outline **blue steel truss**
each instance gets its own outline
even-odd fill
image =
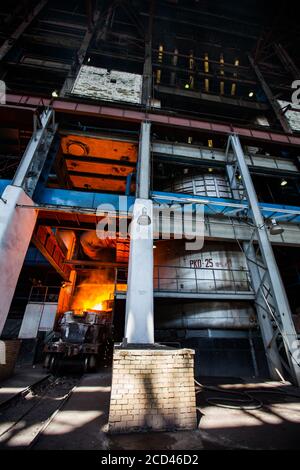
[[[212,197],[188,195],[189,194],[160,192],[154,191],[152,194],[152,198],[155,202],[169,204],[183,204],[187,203],[192,204],[204,204],[205,215],[217,215],[235,217],[243,216],[251,214],[247,201],[240,201],[233,199],[229,199]],[[259,203],[260,208],[262,213],[265,218],[273,218],[280,221],[298,223],[300,222],[300,207],[265,203]]]
[[[72,208],[72,209],[96,211],[97,207],[102,204],[110,204],[114,207],[116,211],[123,211],[129,208],[134,204],[135,196],[127,196],[127,207],[119,207],[120,198],[117,194],[100,193],[52,188],[42,188],[37,193],[35,199],[35,203],[40,206],[48,206],[60,208]],[[151,195],[154,202],[169,204],[204,204],[205,210],[205,215],[215,215],[235,217],[241,216],[246,211],[250,211],[247,201],[238,201],[234,199],[230,199],[189,195],[181,193],[173,193],[153,191]],[[266,203],[259,203],[260,208],[262,213],[265,218],[273,218],[279,221],[285,222],[300,223],[300,207]],[[11,183],[9,180],[0,180],[0,195],[2,194],[6,186]]]

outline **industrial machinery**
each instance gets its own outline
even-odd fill
[[[166,186],[163,190],[170,192],[174,192],[201,196],[205,196],[223,198],[231,198],[232,194],[228,179],[224,173],[215,170],[215,172],[199,174],[183,174],[182,177],[177,177],[171,181],[171,184]]]
[[[154,271],[154,288],[161,291],[186,292],[192,292],[196,293],[205,292],[246,292],[251,290],[250,276],[247,268],[246,259],[244,254],[236,243],[224,243],[221,247],[218,243],[206,242],[202,250],[186,251],[184,244],[181,240],[172,240],[161,243],[157,243],[154,255],[155,264]]]
[[[64,367],[77,368],[82,368],[85,372],[90,371],[94,371],[100,363],[105,363],[110,359],[112,348],[112,308],[110,308],[109,301],[106,301],[106,308],[102,310],[86,309],[88,310],[72,310],[65,312],[58,322],[58,326],[57,331],[54,331],[52,336],[46,343],[44,349],[45,357],[44,366],[52,372],[55,372]]]

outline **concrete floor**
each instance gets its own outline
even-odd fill
[[[201,412],[199,426],[204,447],[239,449],[300,449],[299,439],[300,425],[300,390],[289,383],[273,382],[264,382],[260,383],[249,379],[243,383],[227,384],[218,384],[221,388],[247,392],[251,394],[251,390],[260,389],[264,391],[260,393],[253,393],[252,396],[263,402],[263,407],[259,409],[247,410],[222,408],[206,402],[208,397],[220,398],[220,394],[210,390],[197,394],[197,403]]]
[[[299,398],[288,397],[284,398],[280,395],[271,395],[267,394],[255,395],[263,400],[266,405],[261,409],[248,411],[227,409],[208,404],[205,400],[208,396],[217,396],[210,392],[197,394],[199,409],[199,430],[189,432],[136,433],[111,436],[107,434],[107,425],[111,377],[109,371],[98,374],[85,376],[64,408],[57,415],[36,444],[35,449],[100,449],[123,450],[129,449],[158,450],[176,449],[180,450],[211,449],[264,449],[299,448],[300,416],[300,394],[297,389],[288,384],[284,385],[274,382],[260,384],[256,383],[243,383],[233,386],[238,390],[247,390],[260,387],[267,389],[280,390],[298,395]],[[221,384],[225,388],[232,387],[232,384]]]
[[[97,374],[92,374],[84,376],[80,384],[75,390],[70,399],[45,430],[35,445],[34,449],[66,450],[79,449],[102,450],[108,449],[112,450],[159,449],[202,449],[201,437],[199,431],[189,432],[183,432],[139,433],[111,435],[107,434],[107,426],[109,407],[111,376],[110,370]]]
[[[0,382],[0,405],[14,396],[19,393],[25,390],[29,386],[30,386],[46,377],[48,375],[47,371],[40,366],[24,366],[22,367],[16,367],[15,370],[14,375],[9,378],[5,380]]]
[[[109,405],[111,374],[110,370],[105,370],[100,373],[87,375],[83,377],[70,398],[39,437],[33,448],[60,450],[64,449],[133,450],[163,450],[238,449],[299,449],[300,415],[300,392],[289,384],[284,384],[277,382],[266,382],[259,384],[250,379],[246,382],[235,380],[235,385],[229,380],[216,380],[203,379],[201,383],[218,385],[225,389],[233,387],[237,390],[248,390],[264,387],[265,391],[273,390],[297,395],[295,398],[276,394],[264,393],[255,396],[264,402],[263,408],[256,410],[246,410],[221,408],[207,402],[208,398],[221,396],[209,390],[197,394],[199,426],[198,430],[182,432],[140,433],[117,435],[108,435],[107,430],[107,425]]]
[[[34,449],[70,450],[83,449],[108,449],[108,439],[105,431],[107,423],[109,406],[111,375],[111,371],[106,371],[101,373],[84,375],[80,383],[76,388],[67,402],[44,431],[35,445]]]

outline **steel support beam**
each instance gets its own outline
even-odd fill
[[[179,96],[188,99],[196,99],[200,101],[223,105],[250,109],[260,111],[265,111],[269,109],[269,106],[261,103],[248,101],[241,98],[233,98],[206,93],[199,91],[188,90],[177,88],[171,86],[155,85],[155,89],[158,93],[170,95]],[[225,80],[222,76],[220,80]]]
[[[145,46],[145,58],[143,70],[143,80],[142,97],[142,101],[143,105],[147,108],[149,108],[151,103],[152,89],[152,50],[151,41],[148,41]]]
[[[222,293],[194,293],[167,291],[162,291],[154,290],[153,294],[154,298],[168,298],[172,299],[176,298],[180,299],[211,300],[240,300],[251,301],[255,300],[255,295],[251,293],[228,293],[230,294]],[[117,299],[126,299],[126,292],[122,291],[116,291],[115,295]],[[276,379],[278,380],[278,375],[276,375]]]
[[[269,316],[262,307],[264,301],[260,292],[259,287],[261,283],[261,278],[262,276],[259,267],[259,260],[257,259],[254,247],[252,243],[243,242],[244,253],[247,253],[246,257],[248,269],[249,269],[253,288],[255,292],[258,292],[256,305],[256,309],[261,331],[261,334],[266,354],[269,370],[271,376],[274,380],[278,380],[278,371],[283,374],[278,348],[276,342],[273,341],[274,333],[272,322]]]
[[[145,56],[143,72],[143,83],[142,98],[142,102],[146,107],[146,108],[150,107],[151,103],[152,93],[152,32],[153,26],[154,4],[155,0],[151,0],[150,5],[150,13],[149,20],[148,29],[145,40]]]
[[[253,58],[249,55],[249,61],[257,77],[264,92],[267,97],[270,104],[284,132],[289,133],[287,134],[292,134],[292,130],[288,122],[281,109],[279,104],[273,94],[270,88],[266,82],[258,66],[255,62]]]
[[[274,44],[274,48],[276,53],[282,64],[285,68],[291,75],[294,79],[299,79],[300,77],[300,71],[299,69],[281,44]]]
[[[230,181],[231,192],[232,190],[232,195],[234,199],[239,200],[240,198],[240,194],[238,181],[236,177],[236,169],[234,165],[228,164],[226,166],[226,170],[229,183]]]
[[[55,133],[57,127],[54,122],[54,112],[48,107],[40,116],[34,114],[34,131],[15,174],[12,184],[14,186],[22,187],[27,194],[32,197],[37,185],[51,146]]]
[[[151,158],[150,145],[151,147],[150,134],[151,124],[148,122],[143,122],[141,125],[140,135],[139,150],[137,169],[137,185],[136,196],[137,198],[148,199],[150,191],[150,174]]]
[[[171,163],[176,162],[184,163],[192,165],[200,164],[207,165],[212,165],[216,163],[223,166],[226,162],[226,155],[225,150],[216,148],[210,148],[201,146],[179,143],[179,144],[160,141],[154,141],[152,144],[152,150],[154,157],[162,161],[164,160]],[[248,153],[250,154],[245,154],[245,160],[251,172],[256,173],[269,173],[273,175],[277,174],[281,176],[290,174],[292,177],[299,176],[299,171],[293,159],[279,157],[274,155],[270,156]]]
[[[133,215],[130,227],[130,248],[128,270],[128,282],[126,306],[125,331],[125,338],[128,343],[133,343],[150,344],[154,343],[154,318],[153,295],[153,202],[149,199],[150,189],[150,162],[151,158],[150,147],[150,123],[144,122],[141,126],[138,165],[137,194],[133,210]]]
[[[30,14],[28,16],[18,27],[14,32],[3,44],[0,48],[0,61],[5,57],[8,52],[12,49],[16,42],[31,23],[38,15],[47,3],[47,0],[41,0],[34,8]]]
[[[6,94],[6,101],[8,105],[21,106],[46,106],[51,103],[53,109],[57,112],[85,116],[92,116],[96,118],[104,118],[129,122],[140,123],[146,120],[160,126],[166,126],[170,127],[196,131],[214,135],[227,135],[233,132],[245,138],[257,142],[267,142],[275,145],[300,146],[300,137],[285,133],[275,132],[265,128],[260,130],[253,128],[224,123],[220,123],[204,120],[192,119],[188,117],[174,116],[153,110],[149,112],[128,109],[128,107],[113,107],[90,103],[84,103],[73,101],[67,101],[59,99],[53,100],[35,96],[11,94]],[[7,105],[0,105],[0,109],[5,109]]]
[[[261,213],[255,190],[244,155],[242,147],[238,136],[233,134],[229,136],[228,145],[228,151],[231,146],[237,163],[248,201],[250,211],[249,215],[253,222],[259,245],[263,266],[265,270],[265,283],[261,282],[260,288],[257,292],[257,303],[263,296],[264,304],[265,314],[269,316],[274,326],[274,330],[273,341],[281,340],[286,354],[286,358],[285,367],[288,368],[291,378],[296,384],[300,385],[299,345],[287,297],[268,235],[265,221]],[[265,324],[261,323],[261,329],[265,328]],[[282,357],[280,362],[284,363]],[[229,164],[233,162],[229,160]]]
[[[60,92],[60,96],[64,97],[65,96],[72,91],[73,86],[76,79],[77,74],[84,61],[86,54],[92,38],[97,28],[100,15],[100,11],[96,10],[92,21],[90,26],[87,30],[84,37],[81,45],[78,51],[77,51],[75,59],[67,76]]]
[[[249,34],[243,30],[239,31],[235,28],[231,27],[227,29],[226,28],[218,27],[207,23],[209,22],[204,22],[200,23],[198,19],[193,22],[190,20],[186,20],[182,18],[182,13],[177,16],[173,16],[169,14],[168,16],[164,16],[156,15],[156,21],[165,21],[169,24],[172,23],[176,23],[184,25],[190,30],[194,28],[201,31],[206,30],[219,32],[229,34],[233,36],[249,38],[254,40],[258,37],[252,34]],[[149,13],[145,12],[141,12],[141,16],[149,16]]]
[[[241,212],[248,211],[249,205],[245,199],[239,201],[234,199],[209,197],[193,195],[188,195],[184,193],[173,193],[153,191],[151,194],[153,199],[160,203],[168,202],[181,204],[192,203],[196,203],[205,205],[205,215],[215,215],[240,218]],[[259,207],[262,213],[265,218],[273,218],[280,221],[299,223],[300,221],[300,208],[292,206],[289,207],[280,205],[264,203],[259,203]],[[241,185],[239,191],[241,195],[244,190],[243,187]]]

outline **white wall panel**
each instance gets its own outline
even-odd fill
[[[71,93],[82,96],[96,99],[112,101],[123,101],[133,103],[141,103],[142,89],[142,75],[124,72],[91,66],[83,65],[78,74]]]

